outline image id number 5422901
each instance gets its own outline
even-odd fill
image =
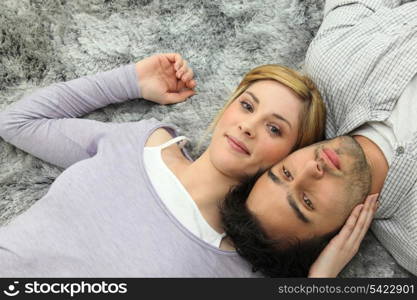
[[[369,290],[370,294],[414,294],[414,285],[400,284],[380,284],[374,285],[376,284],[370,284]]]

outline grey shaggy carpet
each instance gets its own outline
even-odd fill
[[[196,145],[213,117],[245,72],[258,65],[268,63],[279,63],[295,68],[300,68],[309,43],[318,29],[322,19],[324,0],[205,0],[201,1],[179,0],[174,1],[162,0],[71,0],[0,0],[0,110],[36,89],[58,81],[67,80],[105,70],[140,59],[157,52],[180,52],[195,70],[199,93],[187,102],[171,106],[160,106],[140,101],[133,101],[119,105],[112,105],[89,114],[86,118],[109,122],[135,121],[153,116],[163,121],[171,122],[183,129],[183,133],[193,139],[192,146]],[[3,225],[28,208],[45,194],[54,180],[63,170],[32,157],[0,139],[0,221]],[[343,272],[340,277],[407,277],[411,275],[399,267],[372,234],[368,233],[358,254]]]

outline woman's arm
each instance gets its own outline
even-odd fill
[[[94,75],[85,77],[62,83],[54,84],[25,97],[0,114],[0,135],[4,140],[33,155],[58,166],[65,168],[78,161],[93,156],[96,152],[98,140],[110,130],[121,125],[116,123],[106,123],[90,120],[76,118],[112,103],[118,103],[148,95],[148,100],[166,104],[182,101],[194,93],[191,89],[195,86],[192,71],[179,54],[159,54],[143,60],[137,63]]]

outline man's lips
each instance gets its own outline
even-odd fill
[[[248,149],[245,145],[244,143],[233,137],[228,135],[226,135],[227,140],[230,146],[235,150],[241,153],[248,155],[250,155],[250,153]]]
[[[330,162],[332,166],[340,170],[340,161],[339,157],[336,153],[336,152],[331,149],[327,148],[326,148],[322,150],[325,157]]]

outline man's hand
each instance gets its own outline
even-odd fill
[[[309,277],[336,277],[357,252],[362,241],[372,221],[374,215],[378,206],[377,202],[378,194],[374,194],[367,197],[364,204],[357,205],[354,209],[341,230],[329,243],[321,253],[314,263],[310,268]]]
[[[178,53],[169,53],[167,54],[157,54],[142,60],[136,63],[136,71],[139,83],[139,87],[143,98],[160,104],[169,104],[181,102],[185,100],[189,97],[195,94],[194,89],[196,85],[193,72],[186,61]]]

